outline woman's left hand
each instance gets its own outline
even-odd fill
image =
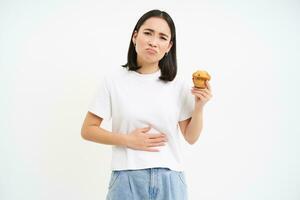
[[[195,107],[202,108],[203,108],[203,107],[212,97],[211,91],[211,87],[208,81],[206,81],[206,84],[207,88],[203,89],[201,89],[194,87],[191,89],[192,94],[195,96]]]

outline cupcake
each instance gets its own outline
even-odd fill
[[[192,76],[194,85],[196,88],[205,89],[207,87],[205,83],[206,81],[211,79],[210,75],[205,71],[200,70],[196,70],[198,71],[194,72]]]

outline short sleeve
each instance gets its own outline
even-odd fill
[[[104,119],[109,120],[111,117],[111,97],[109,89],[108,83],[105,78],[98,84],[98,85],[95,92],[94,91],[94,95],[89,105],[88,110],[90,112]]]
[[[190,89],[191,88],[187,82],[183,82],[182,88],[180,92],[179,99],[180,97],[179,103],[180,101],[180,110],[179,117],[178,121],[183,121],[187,119],[192,117],[192,115],[194,108],[194,97],[191,92]]]

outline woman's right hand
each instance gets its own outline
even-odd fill
[[[126,137],[127,142],[126,140],[127,147],[132,149],[146,151],[154,152],[158,152],[159,150],[155,148],[151,148],[153,147],[164,146],[167,141],[167,139],[166,134],[162,133],[154,133],[156,134],[151,133],[147,133],[151,128],[152,127],[147,127],[145,128],[140,128],[136,129],[128,134]]]

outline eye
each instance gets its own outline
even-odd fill
[[[161,37],[161,39],[166,40],[168,40],[164,37]]]
[[[145,35],[151,35],[151,33],[149,32],[144,32]]]

